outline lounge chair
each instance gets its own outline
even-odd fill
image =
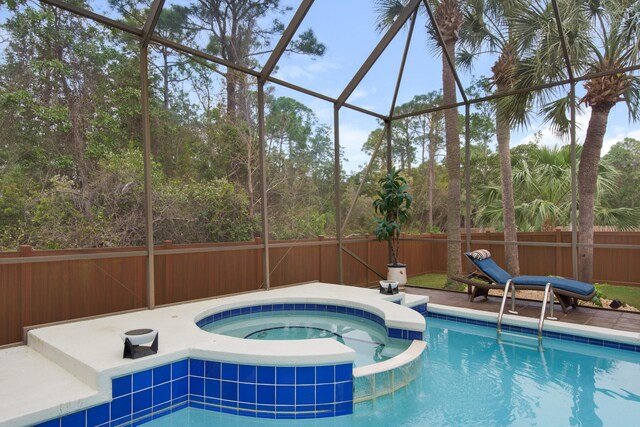
[[[467,285],[470,291],[470,302],[483,295],[486,299],[490,289],[504,290],[506,284],[510,279],[517,290],[531,290],[544,291],[546,284],[550,283],[565,314],[569,307],[577,308],[577,300],[590,301],[595,294],[595,287],[591,284],[564,278],[549,276],[512,276],[495,263],[487,250],[472,251],[464,254],[477,270],[464,277],[453,277],[454,280]]]

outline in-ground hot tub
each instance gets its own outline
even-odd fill
[[[260,371],[269,368],[270,361],[264,357],[254,366],[239,365],[238,372],[256,372],[257,376],[249,375],[244,380],[238,376],[238,402],[224,398],[224,388],[219,392],[223,399],[214,401],[221,407],[210,406],[212,410],[225,410],[225,404],[241,407],[243,401],[254,399],[258,416],[284,417],[282,411],[296,418],[342,415],[352,411],[354,401],[363,401],[392,392],[408,384],[417,377],[422,365],[419,361],[426,344],[423,340],[425,303],[412,308],[401,306],[402,299],[398,298],[393,302],[376,299],[376,304],[336,299],[317,298],[303,302],[283,301],[208,311],[196,317],[196,325],[217,337],[223,336],[251,352],[256,348],[281,348],[284,354],[296,348],[301,356],[299,360],[290,360],[287,367],[275,365],[275,376],[260,375]],[[332,344],[344,362],[335,365],[327,364],[332,357],[325,353],[315,357],[308,351],[320,342],[325,352]],[[211,377],[222,381],[221,387],[232,388],[231,379]],[[242,396],[242,389],[246,389],[250,396]],[[203,408],[207,409],[206,389]],[[240,415],[257,415],[240,411]],[[263,408],[269,413],[260,413]],[[227,371],[236,369],[228,366]]]
[[[382,295],[376,290],[318,283],[292,287],[202,301],[36,329],[29,332],[29,343],[84,383],[81,400],[72,408],[64,397],[54,396],[62,404],[54,406],[42,399],[30,401],[30,408],[14,411],[4,418],[15,420],[18,425],[66,425],[77,419],[92,425],[139,425],[187,407],[254,417],[282,419],[321,418],[353,413],[354,403],[394,391],[411,381],[420,368],[421,356],[426,345],[423,338],[428,297],[409,295]],[[272,329],[265,327],[236,336],[207,332],[198,326],[229,323],[248,315],[255,315],[264,325],[271,315],[280,316],[292,311],[304,317],[306,324],[294,329],[281,324]],[[142,327],[155,327],[164,338],[157,354],[138,359],[122,359],[122,341],[118,333]],[[359,346],[369,347],[371,360],[358,363]],[[318,325],[314,321],[325,316],[331,319],[331,323]],[[78,337],[89,337],[93,345],[88,349]],[[296,334],[303,340],[274,339]],[[400,350],[409,347],[393,358],[391,349]]]
[[[277,311],[263,311],[254,309],[252,313],[247,313],[214,321],[210,316],[200,321],[199,326],[208,332],[240,338],[265,341],[284,340],[331,339],[347,346],[355,351],[354,367],[360,367],[387,360],[407,350],[413,339],[422,339],[422,334],[412,330],[406,339],[389,337],[382,318],[378,316],[359,317],[352,308],[347,314],[348,307],[320,304],[298,305],[298,311],[295,304],[288,304],[286,309],[276,304]]]

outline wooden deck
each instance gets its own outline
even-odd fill
[[[580,324],[633,332],[640,332],[640,313],[579,306],[576,310],[571,310],[564,315],[559,304],[555,304],[554,312],[559,321],[576,324]],[[501,297],[489,296],[487,302],[478,297],[475,302],[470,302],[467,293],[440,290],[407,286],[406,292],[411,294],[426,295],[430,297],[430,303],[480,310],[497,313],[500,307]],[[540,316],[541,302],[537,301],[516,299],[516,308],[520,315],[537,318]]]

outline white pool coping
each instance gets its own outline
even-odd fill
[[[420,357],[423,353],[427,346],[426,341],[422,341],[414,340],[406,350],[393,358],[377,363],[356,368],[353,369],[353,377],[355,378],[372,375],[383,372],[389,371],[406,365]]]
[[[640,345],[640,333],[635,332],[623,331],[587,325],[575,324],[564,322],[545,319],[543,329],[545,331],[567,334],[583,337],[594,338],[626,344],[636,345]],[[429,303],[428,310],[430,313],[441,314],[489,322],[497,322],[498,314],[491,312],[465,308]],[[503,324],[531,328],[537,331],[538,327],[538,319],[529,317],[509,314],[504,314],[503,320]]]
[[[376,290],[320,283],[302,285],[219,298],[33,329],[28,332],[28,346],[21,346],[0,351],[0,426],[25,426],[56,417],[111,400],[111,378],[191,357],[245,364],[303,366],[308,365],[350,363],[356,358],[354,350],[331,339],[306,340],[302,346],[299,341],[256,341],[214,334],[200,329],[194,322],[213,313],[246,306],[282,303],[309,303],[333,305],[346,305],[368,311],[383,318],[387,327],[418,331],[425,331],[425,318],[415,311],[391,301],[401,301],[410,306],[427,303],[429,297],[403,294],[383,295]],[[123,349],[122,332],[141,328],[151,328],[159,330],[159,349],[158,354],[134,360],[122,358]]]

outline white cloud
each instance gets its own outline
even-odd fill
[[[280,67],[275,74],[279,78],[285,80],[292,80],[297,79],[301,77],[307,80],[313,78],[313,75],[304,68],[296,65],[291,65],[284,67]]]
[[[311,60],[307,59],[302,61],[305,65],[298,65],[291,63],[294,61],[287,61],[279,66],[275,75],[279,78],[286,81],[296,82],[299,85],[305,86],[305,82],[313,81],[318,78],[323,78],[323,76],[331,72],[340,68],[339,64],[329,60],[321,59]]]
[[[304,97],[299,100],[304,103],[314,112],[320,123],[332,126],[334,118],[334,111],[333,104],[329,102],[313,97]]]
[[[357,88],[353,91],[348,100],[350,102],[357,101],[355,100],[362,99],[366,99],[367,97],[375,95],[378,91],[376,87],[372,87],[370,88]]]
[[[309,72],[316,73],[326,73],[333,70],[340,69],[341,67],[339,64],[329,60],[323,60],[313,59],[306,67]]]

